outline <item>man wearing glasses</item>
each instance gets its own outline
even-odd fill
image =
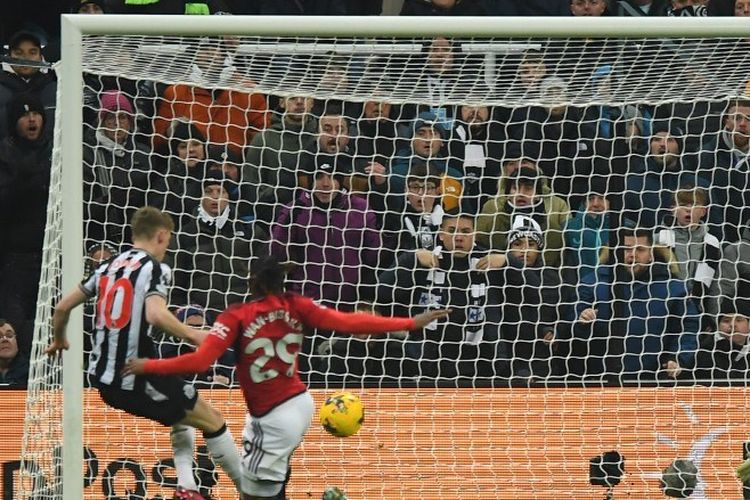
[[[27,385],[29,366],[28,359],[19,351],[16,333],[12,325],[6,319],[0,319],[0,389],[5,388],[25,388]]]

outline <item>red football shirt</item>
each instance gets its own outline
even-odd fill
[[[302,343],[305,327],[359,334],[372,334],[403,330],[412,330],[416,327],[413,319],[381,317],[365,313],[343,313],[317,305],[311,299],[292,293],[273,295],[254,301],[229,307],[216,320],[208,336],[195,352],[168,359],[150,359],[145,364],[145,373],[164,374],[200,373],[207,370],[223,352],[233,345],[237,346],[237,375],[250,413],[254,416],[262,416],[278,405],[307,390],[297,371],[297,357]]]

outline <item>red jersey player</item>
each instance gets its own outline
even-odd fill
[[[259,259],[249,285],[255,300],[230,307],[217,318],[208,336],[195,352],[168,359],[131,359],[124,370],[128,374],[183,374],[204,372],[228,347],[237,346],[237,372],[248,410],[243,437],[243,473],[242,488],[244,500],[283,499],[291,454],[300,444],[309,426],[314,410],[313,401],[297,372],[297,356],[303,339],[305,327],[342,331],[357,334],[371,334],[418,329],[449,314],[448,310],[432,310],[410,318],[379,317],[365,313],[343,313],[317,305],[311,299],[292,293],[284,293],[285,269],[274,256]]]

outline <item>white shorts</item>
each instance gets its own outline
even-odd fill
[[[311,395],[306,391],[281,404],[260,418],[255,418],[247,414],[243,437],[243,467],[242,490],[244,494],[265,497],[272,497],[280,492],[286,477],[292,452],[300,445],[305,434],[310,425],[314,410],[314,404]]]

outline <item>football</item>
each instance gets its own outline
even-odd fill
[[[351,436],[358,432],[364,420],[364,410],[363,405],[359,397],[349,392],[340,392],[332,395],[326,399],[320,410],[320,423],[327,432],[337,437],[346,437]]]

